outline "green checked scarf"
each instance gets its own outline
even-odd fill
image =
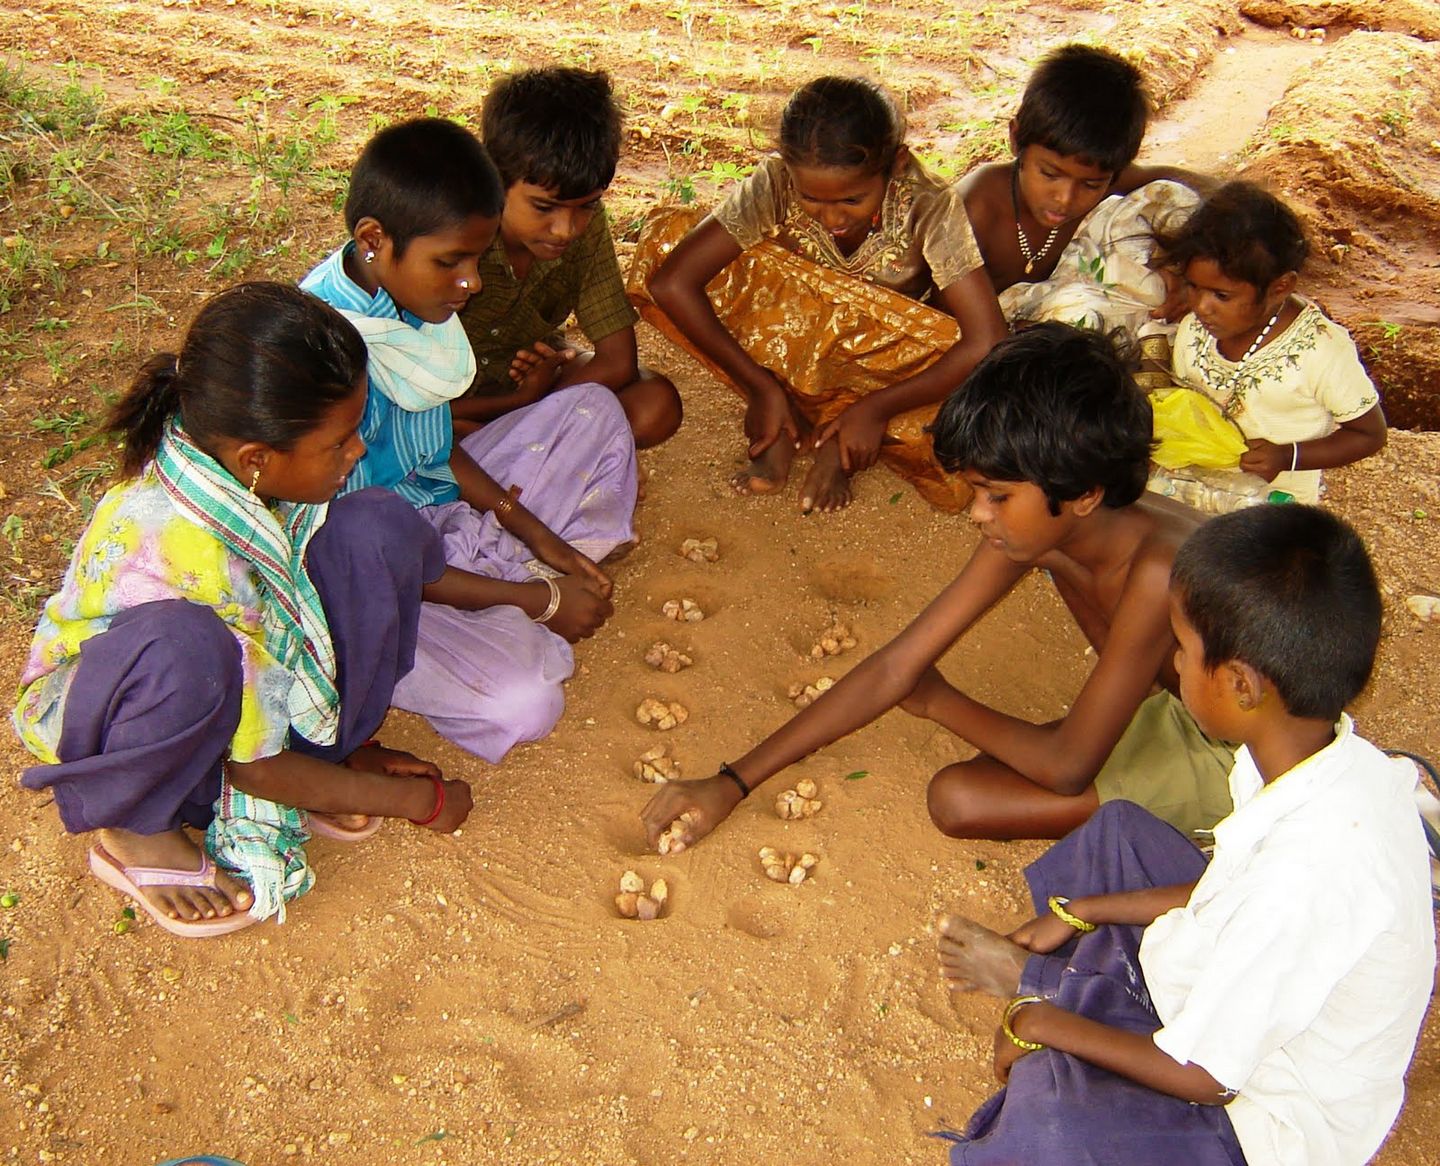
[[[321,599],[305,569],[304,559],[309,540],[325,521],[329,505],[280,503],[274,512],[259,498],[243,489],[224,468],[198,448],[172,417],[154,459],[157,476],[179,511],[221,540],[238,557],[250,563],[257,574],[267,601],[264,617],[265,649],[295,677],[288,699],[292,728],[316,744],[334,744],[339,724],[339,700],[334,649]]]
[[[157,477],[180,512],[214,535],[255,570],[267,601],[263,620],[265,649],[294,675],[288,701],[292,728],[321,745],[335,742],[340,714],[335,654],[320,596],[304,568],[304,555],[310,539],[324,522],[329,506],[281,503],[275,511],[244,489],[215,460],[198,448],[172,417],[154,459]],[[284,920],[284,903],[306,892],[315,882],[303,845],[308,836],[304,814],[297,809],[247,794],[231,786],[227,772],[206,839],[207,848],[221,866],[247,880],[256,896],[250,913],[260,920],[275,915]]]

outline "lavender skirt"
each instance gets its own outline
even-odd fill
[[[497,762],[517,743],[543,738],[553,729],[565,706],[562,684],[573,673],[573,656],[568,643],[512,606],[470,612],[426,602],[422,607],[414,669],[395,689],[394,706],[422,714],[441,735],[490,762]],[[535,404],[503,416],[462,440],[462,448],[503,487],[520,486],[522,503],[564,540],[596,561],[631,538],[637,479],[633,434],[615,393],[597,384],[582,384],[554,393]],[[530,549],[502,528],[492,512],[478,513],[463,500],[421,509],[442,538],[448,564],[490,577],[520,582],[535,578]]]

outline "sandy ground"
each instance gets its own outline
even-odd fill
[[[637,813],[651,791],[629,772],[640,752],[665,739],[688,776],[704,775],[785,719],[788,685],[842,672],[899,629],[963,562],[975,539],[964,519],[935,513],[884,469],[864,475],[848,512],[802,519],[795,496],[737,499],[723,485],[738,458],[738,401],[643,330],[642,356],[682,386],[688,421],[676,439],[642,457],[650,476],[638,550],[617,568],[617,617],[580,652],[565,719],[552,738],[488,767],[448,746],[415,717],[393,714],[382,736],[473,781],[477,811],[453,839],[391,823],[361,846],[314,843],[319,882],[286,922],[203,943],[177,941],[143,920],[117,934],[123,901],[84,874],[84,842],[60,834],[53,806],[0,782],[0,886],[20,895],[0,919],[0,1154],[12,1161],[147,1164],[180,1152],[223,1151],[255,1166],[299,1158],[341,1163],[766,1162],[938,1163],[943,1151],[926,1134],[960,1124],[992,1088],[988,1049],[999,1006],[979,997],[950,1002],[933,971],[931,917],[952,907],[1004,928],[1024,917],[1023,867],[1041,845],[950,842],[928,823],[922,797],[928,775],[969,748],[898,711],[791,771],[818,783],[825,808],[808,822],[780,822],[767,790],[694,851],[665,860],[644,851]],[[915,140],[937,150],[982,148],[1032,55],[1075,34],[1165,41],[1154,57],[1165,108],[1148,156],[1224,170],[1262,158],[1276,122],[1266,112],[1362,34],[1334,27],[1323,43],[1240,22],[1237,4],[1009,4],[906,11],[869,7],[853,41],[841,7],[801,11],[780,3],[672,7],[693,25],[634,0],[591,13],[563,4],[506,12],[468,4],[354,7],[240,2],[86,9],[44,4],[0,16],[0,43],[32,62],[80,60],[127,102],[159,72],[182,79],[184,101],[219,110],[266,75],[284,89],[311,77],[355,93],[370,79],[403,110],[475,111],[481,90],[454,96],[476,59],[531,63],[585,51],[624,79],[636,132],[611,204],[622,223],[687,173],[679,142],[702,140],[711,166],[748,133],[719,119],[678,132],[663,110],[698,84],[668,59],[704,61],[722,39],[746,60],[757,122],[799,78],[827,68],[874,68],[910,97]],[[12,538],[0,656],[12,681],[33,620],[25,595],[53,586],[83,498],[73,480],[48,472],[29,419],[122,383],[134,353],[110,354],[115,334],[153,343],[221,281],[215,273],[122,254],[118,266],[80,265],[60,290],[34,289],[0,325],[68,316],[85,365],[53,378],[39,354],[5,365],[0,505],[25,521],[26,538]],[[1386,640],[1374,685],[1355,708],[1362,732],[1387,745],[1440,755],[1440,716],[1428,652],[1440,631],[1405,612],[1405,596],[1440,591],[1431,552],[1440,504],[1440,438],[1397,432],[1381,457],[1331,476],[1331,501],[1371,542],[1387,593]],[[975,696],[1035,720],[1059,716],[1089,667],[1084,644],[1043,580],[1027,580],[944,660],[944,671]],[[1435,1161],[1440,1100],[1440,1023],[1430,1020],[1411,1071],[1409,1104],[1378,1162],[1414,1166]],[[334,235],[323,200],[308,194],[289,243],[244,270],[294,276]],[[660,921],[619,920],[610,898],[624,869],[667,879],[672,896]],[[766,882],[755,854],[762,845],[815,852],[820,864],[799,888]],[[1401,343],[1437,311],[1422,252],[1396,259],[1418,311],[1402,324]],[[634,707],[650,694],[685,704],[690,720],[664,737],[635,723]],[[837,617],[855,629],[857,649],[818,665],[807,654],[819,631]],[[653,673],[640,656],[662,637],[696,660],[676,676]],[[1434,45],[1393,26],[1379,49],[1430,61]],[[675,596],[695,597],[709,618],[676,626],[658,608]],[[719,561],[693,564],[675,553],[686,537],[717,539]],[[1423,89],[1406,130],[1424,140],[1436,93]],[[143,293],[162,305],[158,317],[103,310]],[[358,113],[332,152],[338,167],[366,130]],[[108,229],[78,214],[87,249]],[[474,49],[436,66],[445,38]],[[7,739],[0,752],[13,773],[26,757]],[[1375,240],[1404,224],[1365,222]],[[25,207],[0,201],[6,227]]]

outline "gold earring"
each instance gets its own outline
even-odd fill
[[[257,467],[254,469],[249,487],[249,491],[252,495],[256,495],[258,483],[261,475],[261,469]]]

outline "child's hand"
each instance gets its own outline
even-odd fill
[[[563,366],[575,357],[575,350],[570,348],[555,349],[542,342],[537,342],[532,348],[519,350],[513,359],[508,373],[524,395],[536,400],[544,396],[554,385]]]
[[[1009,935],[1011,941],[1031,952],[1045,954],[1054,951],[1079,934],[1072,926],[1050,911],[1024,924]]]
[[[343,764],[351,769],[394,776],[409,776],[442,777],[442,771],[434,763],[421,759],[406,751],[390,749],[376,743],[363,745],[344,760]]]
[[[885,434],[887,419],[878,413],[868,401],[862,400],[848,407],[836,418],[820,430],[815,436],[814,447],[818,448],[833,438],[838,444],[842,469],[848,474],[854,474],[871,467],[877,460]]]
[[[690,826],[671,850],[672,855],[693,844],[710,832],[729,815],[741,799],[739,791],[731,780],[720,774],[703,780],[666,783],[642,810],[641,815],[649,847],[657,847],[660,837],[682,813],[692,813]]]
[[[1242,471],[1256,475],[1271,483],[1279,473],[1290,469],[1294,456],[1294,446],[1290,443],[1276,445],[1263,439],[1255,439],[1247,442],[1248,451],[1240,456],[1239,467]]]
[[[1151,319],[1177,323],[1189,310],[1189,285],[1180,273],[1162,266],[1157,272],[1162,278],[1165,288],[1165,297],[1164,302],[1150,311],[1149,315]]]
[[[468,783],[460,780],[445,780],[443,784],[445,793],[444,804],[440,814],[435,821],[427,824],[424,828],[443,834],[449,834],[461,826],[468,817],[473,807],[472,793]]]
[[[1030,1051],[1021,1048],[1009,1039],[1004,1032],[1002,1027],[997,1025],[993,1039],[993,1066],[996,1079],[1003,1085],[1007,1083],[1013,1065]]]
[[[598,564],[566,542],[547,527],[543,527],[537,520],[538,529],[526,539],[527,545],[539,560],[563,575],[589,579],[604,598],[608,599],[613,591],[613,582]]]
[[[778,441],[785,441],[799,448],[799,428],[783,387],[772,375],[773,390],[752,396],[747,406],[744,419],[744,431],[749,444],[748,455],[753,461]]]
[[[593,579],[578,574],[559,577],[555,582],[560,589],[561,602],[556,612],[544,625],[571,643],[592,636],[608,619],[613,612],[613,605]]]

